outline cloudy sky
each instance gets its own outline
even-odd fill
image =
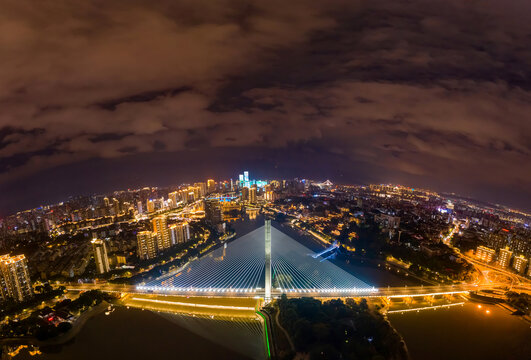
[[[206,177],[229,178],[245,168],[262,177],[289,176],[329,178],[337,182],[394,182],[446,191],[531,210],[531,3],[527,0],[403,0],[339,1],[147,0],[79,1],[1,0],[0,11],[0,215],[62,199],[67,196],[147,185],[166,185]]]

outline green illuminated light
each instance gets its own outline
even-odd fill
[[[265,317],[261,312],[257,310],[256,313],[260,315],[263,318],[264,322],[264,326],[266,342],[268,359],[272,358],[271,357],[271,355],[269,341],[267,326],[267,321]]]

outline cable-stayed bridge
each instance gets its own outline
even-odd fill
[[[267,225],[261,227],[246,235],[196,260],[189,263],[179,271],[170,275],[137,287],[138,290],[157,292],[184,292],[222,294],[231,293],[255,295],[265,293],[267,289],[266,285],[268,256],[266,256],[267,246],[265,246],[266,230],[270,228],[271,293],[295,293],[299,292],[328,293],[334,292],[343,293],[371,293],[377,290],[334,264],[320,257],[327,252],[316,254],[287,235],[273,227]]]

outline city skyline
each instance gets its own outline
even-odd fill
[[[91,197],[95,196],[99,197],[121,192],[133,191],[137,191],[148,188],[178,188],[194,184],[198,184],[197,181],[202,179],[192,178],[189,182],[175,183],[162,185],[146,184],[136,187],[112,189],[106,192],[99,192],[70,194],[64,195],[54,202],[42,203],[44,202],[36,202],[34,207],[19,208],[12,212],[0,213],[0,220],[4,217],[10,216],[20,212],[47,207],[53,206],[70,201],[72,199],[83,197]],[[512,207],[508,204],[491,202],[486,200],[475,198],[462,194],[449,191],[441,191],[408,184],[390,183],[336,183],[332,180],[333,185],[358,186],[383,185],[405,187],[413,189],[432,191],[442,194],[456,196],[460,198],[490,206],[497,206],[514,211],[526,213],[529,217],[529,210],[525,208]],[[292,179],[300,179],[309,181],[313,184],[326,181],[330,181],[332,179],[324,178],[319,180],[302,177],[295,177]],[[211,180],[213,181],[228,182],[234,181],[234,185],[238,180],[238,174],[231,178]],[[270,178],[264,177],[265,180],[261,180],[264,184],[271,180],[289,180],[287,179]],[[170,193],[167,199],[171,199]],[[243,187],[250,187],[244,184]],[[142,206],[148,206],[146,203]],[[250,180],[254,182],[258,180]]]

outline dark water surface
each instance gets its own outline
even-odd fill
[[[13,359],[63,360],[126,359],[130,360],[151,359],[246,359],[249,358],[227,349],[193,333],[171,321],[164,318],[153,312],[136,309],[118,308],[108,316],[101,314],[89,319],[79,333],[72,342],[52,349],[41,348],[43,354],[35,357],[30,356],[26,353],[22,353]]]
[[[529,324],[514,316],[504,309],[494,305],[478,304],[469,302],[461,306],[453,307],[449,309],[427,310],[416,312],[396,313],[388,315],[389,320],[398,332],[403,336],[411,356],[412,360],[480,359],[485,360],[518,360],[531,359],[531,329]]]

